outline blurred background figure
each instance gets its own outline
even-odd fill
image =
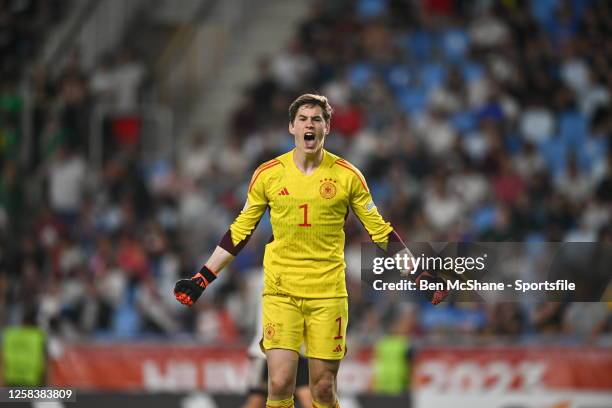
[[[374,392],[389,395],[400,395],[408,391],[411,386],[410,382],[412,357],[411,335],[414,331],[415,321],[414,308],[409,307],[404,310],[400,311],[398,316],[394,319],[389,330],[388,334],[383,335],[377,342],[374,347],[373,366],[374,364],[374,383],[372,388]]]
[[[48,365],[47,367],[46,334],[36,323],[36,312],[31,309],[25,311],[20,325],[5,328],[2,332],[2,362],[3,382],[5,387],[41,387],[47,384]]]

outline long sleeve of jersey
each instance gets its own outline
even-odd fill
[[[248,188],[247,199],[244,208],[231,225],[228,231],[222,239],[219,245],[235,256],[236,256],[248,241],[268,206],[268,199],[266,195],[263,179],[260,175],[264,172],[279,162],[273,161],[262,164],[254,173]]]
[[[386,244],[389,240],[389,235],[393,230],[392,225],[383,219],[374,203],[364,178],[360,171],[351,166],[356,176],[351,183],[350,205],[354,212],[368,232],[373,242],[380,244]]]

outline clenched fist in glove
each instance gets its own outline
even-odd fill
[[[195,303],[202,294],[204,290],[210,283],[216,279],[217,275],[205,266],[203,266],[201,270],[190,279],[184,279],[180,280],[175,284],[174,293],[177,300],[184,305],[191,306]]]
[[[427,299],[431,304],[436,305],[443,301],[450,292],[446,289],[442,290],[438,289],[432,290],[433,289],[428,289],[422,291]],[[446,283],[444,279],[438,276],[433,275],[428,272],[422,272],[416,276],[415,282],[418,286],[421,279],[427,280],[428,284],[432,283],[441,284],[445,289],[446,287]]]

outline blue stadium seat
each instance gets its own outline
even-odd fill
[[[416,115],[421,113],[425,110],[427,102],[427,94],[425,90],[418,88],[410,88],[401,90],[396,94],[396,99],[403,111],[411,115]]]
[[[472,216],[472,225],[479,233],[486,230],[493,226],[496,216],[496,207],[490,204],[486,204],[475,210]]]
[[[292,141],[292,138],[288,138],[284,140],[283,140],[280,148],[287,151],[291,150],[295,147],[295,143],[293,139]],[[246,188],[244,194],[246,197]]]
[[[539,22],[540,26],[544,28],[548,31],[554,24],[555,18],[555,11],[557,7],[558,0],[540,0],[536,1],[530,2],[531,8],[531,12],[534,18]]]
[[[477,124],[476,117],[474,113],[470,111],[460,111],[453,114],[450,118],[450,123],[460,134],[464,134],[474,130]]]
[[[591,171],[606,159],[608,150],[608,143],[606,138],[596,138],[590,137],[574,151],[576,155],[579,167],[581,170],[589,172]]]
[[[423,31],[417,31],[410,34],[408,38],[409,55],[415,60],[420,61],[428,60],[435,50],[436,46],[435,36],[431,32]]]
[[[533,244],[538,244],[546,242],[546,237],[543,233],[539,232],[531,232],[525,236],[524,240],[526,243]],[[528,245],[528,250],[531,251],[539,250],[538,246],[536,245]]]
[[[374,69],[372,65],[364,62],[351,65],[348,69],[347,77],[349,82],[351,86],[357,89],[360,89],[366,86],[371,77],[375,74]]]
[[[566,162],[567,148],[566,144],[562,142],[560,136],[557,136],[539,144],[538,149],[544,160],[552,176],[555,177],[559,176],[566,166]]]
[[[525,252],[527,256],[531,259],[535,259],[537,257],[541,257],[543,253],[547,251],[548,244],[547,243],[546,235],[541,232],[532,231],[525,235],[524,240],[525,244]]]
[[[461,69],[463,78],[466,82],[470,82],[475,81],[481,78],[484,74],[484,68],[479,64],[475,62],[469,61],[468,62],[461,64]]]
[[[388,0],[359,0],[356,6],[356,13],[359,18],[364,19],[369,19],[379,17],[383,15],[387,12],[388,8]]]
[[[463,308],[459,307],[456,312],[456,321],[455,325],[457,328],[464,327],[469,327],[474,330],[478,330],[482,328],[486,325],[487,319],[482,303],[476,308]]]
[[[587,120],[585,116],[578,112],[577,111],[562,113],[559,117],[559,133],[563,143],[567,145],[568,148],[578,148],[585,143],[588,136],[588,131]]]
[[[519,135],[513,134],[508,134],[504,139],[504,144],[508,152],[512,155],[518,154],[517,153],[521,150],[523,143],[523,142]]]
[[[387,67],[383,72],[384,78],[387,84],[392,90],[394,94],[399,90],[410,86],[413,79],[413,75],[408,67],[404,65],[399,64]]]
[[[424,328],[434,331],[436,330],[451,331],[463,328],[469,327],[475,330],[483,327],[486,323],[486,315],[483,307],[471,309],[452,303],[447,303],[443,305],[434,306],[430,304],[424,304],[421,311],[422,318],[421,322]]]
[[[450,61],[459,61],[464,58],[469,47],[469,37],[464,30],[458,28],[454,28],[446,31],[442,36],[442,48],[444,57]]]
[[[369,184],[370,189],[373,196],[375,196],[382,202],[389,200],[393,193],[392,188],[387,179],[380,180],[373,179]]]
[[[446,70],[443,65],[434,63],[424,65],[420,69],[420,83],[425,89],[430,90],[437,88],[443,85],[446,75]]]
[[[140,326],[140,319],[138,314],[134,307],[130,305],[126,302],[116,310],[113,320],[113,332],[115,337],[124,339],[129,338],[133,338],[138,335]]]
[[[445,304],[443,307],[430,305],[426,304],[421,311],[421,323],[424,329],[432,331],[438,329],[450,329],[453,325],[456,318],[456,314],[454,306],[450,304]]]
[[[499,102],[495,101],[487,103],[483,106],[477,111],[476,116],[478,122],[487,119],[495,121],[502,121],[504,118],[504,114],[501,106]]]
[[[574,19],[578,20],[582,18],[583,17],[586,10],[590,7],[591,7],[595,0],[572,0],[570,1]]]

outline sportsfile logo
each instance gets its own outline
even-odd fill
[[[483,271],[486,267],[485,261],[488,255],[484,254],[478,257],[436,257],[421,255],[417,257],[412,256],[406,253],[402,254],[397,253],[394,257],[378,257],[374,258],[373,263],[372,272],[377,275],[389,270],[400,270],[410,274],[414,274],[420,271],[440,271],[453,272],[457,274],[462,274],[468,271]]]

